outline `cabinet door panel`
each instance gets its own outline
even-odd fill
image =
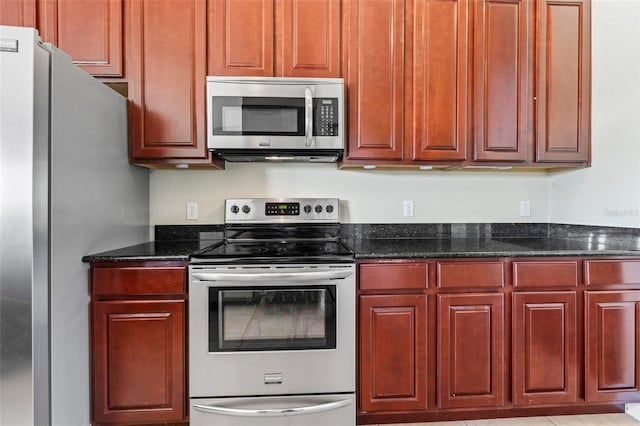
[[[589,402],[627,402],[640,400],[640,324],[639,320],[640,306],[640,291],[628,292],[586,292],[586,328],[585,332],[586,346],[586,375],[585,379],[586,393],[585,399]]]
[[[550,161],[584,162],[589,160],[590,122],[590,0],[571,0],[559,2],[548,0],[539,0],[537,4],[538,27],[537,52],[537,161]]]
[[[157,421],[179,421],[185,418],[185,336],[184,301],[110,301],[93,303],[93,391],[94,423],[126,422],[143,423]]]
[[[35,0],[2,0],[0,3],[0,25],[31,27],[36,27],[36,4]]]
[[[466,159],[467,99],[468,11],[468,0],[414,0],[413,8],[412,90],[410,94],[412,103],[413,160],[462,160]]]
[[[204,0],[189,2],[177,2],[170,0],[155,0],[151,2],[140,0],[128,0],[127,5],[127,29],[130,41],[127,57],[130,104],[129,112],[130,132],[130,149],[133,162],[146,159],[206,159],[205,120],[206,36],[206,5]],[[169,34],[181,34],[174,37]]]
[[[274,76],[274,7],[273,0],[245,0],[241,1],[227,0],[209,0],[210,19],[209,36],[209,74],[214,75],[249,76]]]
[[[540,292],[538,293],[513,293],[513,386],[514,404],[519,405],[551,404],[577,401],[576,326],[576,292]]]
[[[483,407],[500,406],[504,404],[504,345],[503,341],[504,323],[503,294],[465,294],[463,295],[438,295],[438,404],[439,408]]]
[[[533,25],[530,20],[533,15],[531,11],[534,2],[527,0],[479,0],[474,2],[474,98],[474,160],[515,161],[526,161],[529,136],[529,116],[533,94],[529,82],[530,74],[530,57],[532,53]]]
[[[395,295],[391,296],[360,296],[360,404],[362,411],[386,411],[426,409],[426,297],[419,295]]]
[[[122,16],[123,4],[122,0],[103,0],[81,1],[47,0],[40,5],[44,16],[41,20],[41,30],[43,39],[55,45],[72,57],[73,62],[92,75],[106,77],[121,77],[123,73],[123,37]]]
[[[340,0],[307,0],[303,1],[291,0],[285,0],[281,3],[282,33],[282,43],[280,51],[282,63],[282,75],[286,77],[320,77],[327,78],[340,76],[340,23],[341,5]]]
[[[404,60],[405,2],[401,0],[351,0],[345,3],[345,36],[347,40],[346,89],[348,93],[349,112],[348,110],[349,133],[347,159],[366,159],[399,160],[403,159],[404,71]]]

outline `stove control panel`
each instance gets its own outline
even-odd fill
[[[339,200],[334,198],[296,198],[286,199],[227,199],[225,203],[225,223],[339,223]]]

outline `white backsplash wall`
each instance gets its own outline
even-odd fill
[[[592,8],[592,168],[550,175],[549,202],[549,218],[551,222],[633,227],[640,227],[640,26],[640,0],[593,0]]]
[[[151,172],[150,185],[150,221],[152,225],[181,224],[218,224],[224,221],[224,202],[225,198],[260,197],[334,197],[345,201],[341,205],[341,222],[346,223],[425,223],[448,222],[546,222],[548,218],[548,176],[543,172],[498,172],[474,171],[458,172],[430,171],[338,170],[335,164],[296,164],[228,163],[225,171],[179,170],[156,170]],[[186,202],[198,202],[199,220],[186,220]],[[403,217],[403,200],[414,200],[414,217]],[[520,217],[520,201],[531,201],[531,217]]]

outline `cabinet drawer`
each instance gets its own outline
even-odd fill
[[[586,285],[640,284],[640,259],[634,260],[591,260],[585,261],[585,281]]]
[[[523,261],[523,262],[513,262],[513,283],[514,287],[577,287],[578,283],[578,261],[547,261],[535,262]]]
[[[502,262],[498,261],[485,261],[481,262],[437,262],[437,284],[438,288],[463,288],[472,287],[476,288],[493,287],[504,287],[504,266]]]
[[[148,268],[140,267],[132,267],[128,268],[97,268],[93,270],[93,279],[92,292],[94,296],[135,295],[180,294],[185,293],[185,284],[186,268],[181,267]]]
[[[401,289],[422,289],[427,288],[428,264],[424,263],[411,263],[393,264],[382,263],[378,264],[363,264],[359,265],[359,285],[361,290]]]

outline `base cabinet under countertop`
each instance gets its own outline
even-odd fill
[[[640,401],[640,258],[532,257],[528,258],[371,259],[358,261],[358,292],[359,332],[357,370],[357,424],[403,423],[544,415],[585,414],[624,411],[624,403]]]

